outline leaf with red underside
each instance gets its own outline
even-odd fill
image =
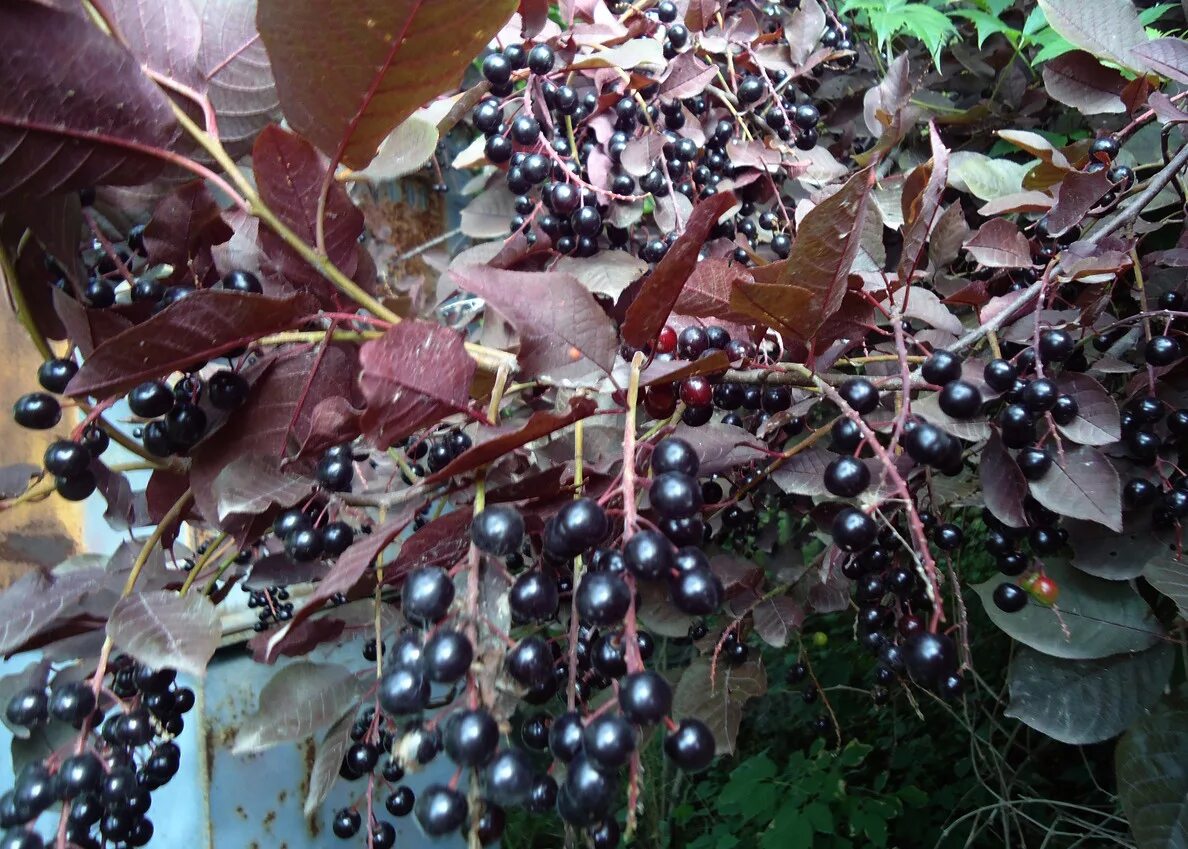
[[[364,432],[379,445],[390,445],[443,416],[466,408],[475,364],[466,351],[458,332],[430,322],[411,320],[398,323],[378,339],[366,342],[361,347],[359,385],[368,406],[360,419]]]
[[[690,0],[685,16],[685,22],[689,29],[699,32],[715,26],[715,15],[720,10],[721,4],[720,0]]]
[[[755,632],[768,645],[779,648],[786,646],[790,636],[800,628],[805,618],[805,611],[799,603],[787,596],[778,596],[759,603],[752,612]]]
[[[37,250],[29,249],[17,256],[15,274],[10,280],[4,269],[0,267],[0,286],[6,305],[15,302],[11,292],[13,287],[19,287],[34,326],[48,339],[59,340],[71,337],[57,306],[60,290],[55,287],[50,273]],[[20,237],[18,233],[9,247],[14,249]],[[76,304],[78,303],[61,292],[60,296]]]
[[[529,443],[569,426],[575,422],[593,415],[597,408],[595,400],[585,397],[571,398],[568,409],[560,414],[549,411],[535,411],[523,426],[492,428],[479,431],[474,445],[455,458],[448,465],[426,478],[426,483],[430,485],[465,474],[489,463]]]
[[[68,394],[75,396],[89,395],[103,398],[128,390],[143,381],[181,370],[240,347],[268,334],[291,328],[298,319],[311,314],[316,307],[307,296],[300,294],[281,298],[219,290],[199,290],[138,325],[129,328],[100,345],[86,360],[68,387]]]
[[[152,263],[166,263],[174,267],[173,279],[184,276],[197,254],[204,248],[208,253],[212,245],[225,243],[233,234],[233,229],[221,218],[221,209],[203,181],[195,180],[179,187],[160,201],[144,231],[145,246]]]
[[[329,164],[307,140],[276,126],[269,126],[260,133],[253,147],[252,163],[261,198],[275,214],[307,244],[316,244],[316,226],[319,195]],[[331,185],[326,205],[324,224],[325,251],[330,261],[350,278],[358,267],[357,244],[364,227],[364,215],[353,203],[342,185],[335,181]],[[264,252],[289,282],[308,288],[332,300],[337,298],[337,292],[325,278],[269,228],[261,227],[259,237]]]
[[[940,212],[940,202],[947,185],[949,166],[949,152],[940,138],[934,123],[930,123],[929,129],[932,157],[928,166],[921,166],[908,177],[909,181],[919,173],[926,171],[928,180],[917,194],[909,196],[906,189],[902,199],[902,211],[904,220],[903,241],[899,271],[901,281],[908,279],[918,263]]]
[[[515,328],[520,337],[519,363],[524,373],[534,375],[569,376],[590,371],[592,364],[609,373],[613,366],[618,347],[614,324],[587,289],[573,275],[554,272],[523,272],[492,269],[485,266],[465,265],[450,269],[450,274],[461,287],[480,296],[506,318]]]
[[[283,636],[270,651],[269,646],[275,635],[267,632],[256,634],[247,644],[256,663],[273,664],[280,657],[303,657],[320,645],[338,640],[345,630],[346,624],[343,620],[327,616],[314,619],[307,619],[287,630]],[[341,766],[341,753],[338,759]]]
[[[1045,218],[1047,230],[1052,237],[1060,236],[1073,226],[1079,224],[1085,216],[1113,186],[1104,169],[1091,173],[1074,171],[1069,173],[1060,184],[1056,202]]]
[[[161,173],[164,163],[153,151],[171,149],[180,136],[167,96],[142,73],[136,59],[82,15],[56,10],[31,0],[11,0],[0,5],[0,79],[6,81],[0,95],[0,197],[33,197],[103,184],[131,185],[146,182]]]
[[[109,0],[105,7],[120,39],[145,67],[160,75],[181,83],[200,92],[205,90],[205,81],[198,67],[199,45],[202,33],[198,14],[191,2],[157,2],[153,0]]]
[[[673,310],[680,314],[723,321],[750,322],[750,317],[744,314],[733,314],[730,309],[731,296],[735,287],[752,283],[754,278],[746,267],[719,257],[710,257],[698,263],[679,294]]]
[[[841,308],[846,293],[849,271],[857,253],[875,171],[868,169],[854,175],[841,189],[809,212],[801,222],[788,259],[780,264],[776,283],[759,283],[735,288],[731,308],[804,341],[812,340],[825,322]]]
[[[521,33],[523,37],[530,38],[538,34],[548,21],[549,0],[519,0],[519,11],[522,21],[522,28]]]
[[[216,500],[219,520],[223,521],[235,514],[252,515],[261,513],[275,506],[290,507],[310,495],[314,487],[313,479],[282,472],[279,467],[279,460],[275,455],[261,454],[251,454],[238,457],[220,471],[213,483],[213,494]]]
[[[662,97],[675,100],[688,98],[700,95],[715,78],[717,73],[716,67],[697,58],[692,52],[679,54],[670,64],[666,75],[661,83],[660,92]]]
[[[1105,67],[1092,54],[1081,51],[1070,51],[1043,64],[1042,74],[1045,86],[1049,95],[1058,102],[1077,109],[1084,114],[1121,113],[1127,111],[1120,95],[1127,83],[1126,78],[1117,70]]]
[[[640,374],[640,388],[660,383],[673,383],[681,381],[688,377],[700,375],[719,374],[730,368],[731,362],[724,351],[716,351],[708,356],[692,361],[671,360],[663,361],[654,359]],[[629,380],[630,364],[623,362],[623,373]],[[622,380],[619,385],[625,384],[627,380]]]
[[[337,0],[260,0],[256,22],[271,61],[280,101],[289,124],[324,151],[354,169],[362,169],[372,160],[381,141],[416,109],[459,82],[466,67],[518,8],[515,0]]]
[[[385,567],[384,584],[397,582],[414,569],[430,566],[439,566],[448,569],[456,564],[469,550],[470,540],[468,531],[472,516],[469,510],[454,510],[426,524],[405,541],[389,569]]]
[[[1056,379],[1062,393],[1070,395],[1078,404],[1078,414],[1069,424],[1057,425],[1063,435],[1080,444],[1102,446],[1111,444],[1121,439],[1121,426],[1118,406],[1108,392],[1093,377],[1067,370]]]
[[[1031,494],[1047,508],[1065,516],[1096,522],[1120,533],[1122,529],[1121,487],[1118,474],[1108,459],[1097,449],[1085,446],[1070,447],[1066,446],[1063,452],[1056,455],[1052,466],[1042,479],[1030,483]]]
[[[267,662],[273,662],[287,635],[305,619],[318,610],[335,595],[349,592],[360,582],[365,574],[378,560],[387,546],[400,535],[413,520],[422,502],[413,499],[397,508],[397,512],[367,535],[357,540],[340,555],[303,604],[296,610],[290,623],[269,640],[265,654]]]
[[[1139,71],[1147,70],[1145,60],[1134,54],[1134,47],[1149,41],[1132,0],[1095,0],[1091,4],[1079,0],[1037,0],[1051,28],[1075,46],[1123,67]]]
[[[1161,75],[1181,83],[1188,83],[1188,42],[1181,38],[1167,37],[1152,40],[1134,47],[1131,52],[1138,55],[1152,69]]]
[[[766,453],[764,444],[753,435],[742,428],[720,422],[692,428],[680,423],[671,435],[685,440],[693,447],[700,459],[701,475],[711,475],[763,457]]]
[[[994,218],[983,224],[963,246],[979,263],[991,267],[1008,268],[1029,267],[1032,263],[1029,241],[1014,223],[1004,218]]]
[[[1008,526],[1018,528],[1027,527],[1027,520],[1023,505],[1027,490],[1027,483],[1015,461],[1006,450],[998,434],[994,431],[983,449],[979,468],[980,480],[986,505],[993,515]]]
[[[220,139],[234,158],[246,154],[257,134],[269,124],[280,119],[280,106],[268,56],[256,28],[256,0],[205,0],[201,13],[202,35],[198,61],[207,85],[208,96],[217,116]]]
[[[651,275],[645,279],[639,292],[627,311],[622,330],[623,339],[630,345],[643,347],[651,342],[663,327],[679,297],[681,290],[696,267],[700,250],[721,216],[736,202],[733,192],[721,192],[699,203],[690,216],[685,230],[670,247]]]
[[[79,236],[83,226],[80,198],[73,194],[59,194],[36,200],[28,200],[13,208],[6,210],[4,225],[6,230],[10,222],[20,228],[27,227],[46,250],[64,271],[67,278],[76,281],[80,279]],[[36,253],[27,249],[19,253],[18,265],[28,254]],[[20,232],[19,228],[13,237],[14,244],[19,241]],[[40,277],[45,278],[49,272],[43,268]],[[17,276],[23,278],[23,272]]]

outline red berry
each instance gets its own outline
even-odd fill
[[[691,407],[704,407],[712,404],[712,387],[707,378],[703,376],[694,376],[686,379],[681,383],[680,396],[682,402]]]
[[[677,340],[677,335],[675,329],[666,325],[660,332],[657,338],[655,346],[655,351],[660,354],[671,353],[676,350]]]

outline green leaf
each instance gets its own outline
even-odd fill
[[[988,37],[996,33],[1001,34],[1014,43],[1019,37],[1021,32],[1008,26],[997,16],[975,9],[959,9],[949,12],[952,16],[967,19],[975,24],[977,35],[977,45],[980,49]]]
[[[868,814],[865,820],[863,830],[874,846],[882,847],[886,846],[888,837],[887,825],[884,819]]]
[[[1035,34],[1049,24],[1042,8],[1037,5],[1031,11],[1026,20],[1022,31],[1024,35],[1031,36]]]
[[[897,792],[898,796],[905,805],[912,807],[921,807],[927,804],[929,800],[929,795],[919,788],[913,785],[909,785],[900,788]]]
[[[1133,54],[1132,48],[1146,41],[1147,37],[1138,19],[1137,12],[1131,0],[1097,0],[1087,3],[1082,0],[1037,0],[1050,25],[1068,41],[1098,58],[1107,60],[1122,67],[1141,71],[1146,69],[1145,63]]]
[[[1184,849],[1188,844],[1188,714],[1188,693],[1182,688],[1161,702],[1151,713],[1134,724],[1118,743],[1115,758],[1119,799],[1139,849]]]
[[[1061,55],[1077,49],[1074,45],[1050,28],[1046,28],[1037,35],[1036,41],[1043,46],[1032,59],[1033,64],[1037,65],[1043,62],[1049,61]]]
[[[956,34],[956,29],[945,14],[925,4],[917,3],[905,6],[901,13],[902,27],[909,31],[925,44],[939,69],[939,54],[945,43]]]
[[[784,804],[774,817],[768,830],[764,832],[759,841],[760,849],[813,849],[813,830],[807,819],[802,813],[798,805]]]
[[[806,819],[814,830],[821,833],[830,834],[834,833],[834,825],[832,813],[828,805],[821,802],[812,802],[805,807],[803,813]]]
[[[1170,3],[1162,3],[1146,9],[1139,10],[1139,21],[1145,26],[1150,26],[1153,24],[1169,11],[1178,7],[1178,4]]]

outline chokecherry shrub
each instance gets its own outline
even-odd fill
[[[314,656],[276,671],[237,738],[243,753],[317,734],[306,810],[318,810],[337,781],[351,785],[350,804],[322,814],[335,837],[377,849],[394,846],[397,820],[410,816],[429,838],[466,831],[475,846],[498,841],[514,808],[557,816],[579,844],[610,849],[638,828],[647,751],[694,775],[734,748],[745,703],[776,687],[797,687],[830,747],[847,737],[832,706],[845,698],[914,706],[989,697],[970,644],[973,616],[1015,639],[1006,714],[1066,744],[1116,738],[1119,798],[1142,847],[1169,845],[1159,807],[1182,802],[1184,783],[1157,765],[1184,761],[1183,703],[1165,694],[1188,603],[1181,536],[1188,513],[1184,187],[1184,43],[1143,29],[1183,24],[1115,0],[1082,27],[1080,0],[959,4],[938,29],[921,42],[872,4],[815,0],[503,0],[368,4],[315,0],[226,3],[8,0],[0,19],[0,279],[44,363],[11,408],[14,425],[47,433],[40,470],[5,469],[3,510],[30,509],[45,498],[104,499],[108,521],[134,538],[103,567],[78,562],[22,577],[0,597],[3,653],[46,648],[45,660],[6,680],[4,720],[17,734],[55,741],[39,754],[26,746],[0,806],[1,848],[144,846],[152,839],[151,794],[179,771],[178,735],[195,696],[175,675],[201,676],[223,635],[229,605],[253,611],[245,638],[256,660]],[[421,180],[464,201],[457,240],[405,245],[370,184]],[[861,687],[823,687],[802,625],[840,617],[869,660]],[[410,775],[443,758],[451,778],[414,789]],[[356,662],[327,662],[319,646],[354,642]],[[126,472],[150,471],[144,493],[133,493]]]

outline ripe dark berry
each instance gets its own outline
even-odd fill
[[[46,721],[48,714],[48,699],[44,689],[31,687],[18,691],[10,700],[6,708],[6,718],[10,724],[23,727],[29,727]]]
[[[1055,328],[1048,328],[1041,332],[1038,346],[1039,354],[1045,362],[1063,362],[1071,356],[1075,348],[1075,343],[1072,336],[1066,330]]]
[[[427,640],[422,650],[422,660],[424,671],[431,681],[442,683],[452,683],[462,678],[469,669],[474,657],[474,649],[468,637],[459,631],[447,629],[442,629],[434,632]]]
[[[35,392],[23,395],[16,401],[13,407],[13,415],[16,423],[24,428],[43,430],[52,428],[57,425],[61,417],[61,409],[57,400],[47,393]]]
[[[739,82],[737,90],[737,96],[740,103],[745,104],[751,104],[757,102],[763,98],[765,92],[765,88],[762,79],[756,76],[746,76]]]
[[[793,116],[795,124],[803,130],[807,130],[815,128],[820,119],[820,113],[817,107],[809,103],[797,105]]]
[[[699,462],[697,454],[690,444],[684,440],[674,437],[668,437],[658,442],[651,456],[651,470],[657,475],[667,472],[677,472],[685,475],[696,476],[699,470]]]
[[[512,678],[526,687],[539,686],[551,678],[554,658],[547,642],[538,636],[533,635],[524,638],[509,653],[506,659],[508,672]]]
[[[1016,459],[1024,477],[1031,481],[1037,481],[1044,477],[1052,465],[1052,456],[1042,448],[1030,447],[1020,451]]]
[[[67,440],[57,440],[48,446],[43,456],[43,463],[46,471],[54,475],[67,476],[79,476],[88,470],[91,460],[91,456],[88,450],[79,443]]]
[[[1107,160],[1115,158],[1121,149],[1118,140],[1111,136],[1103,136],[1095,139],[1090,145],[1089,150],[1091,160],[1095,158],[1099,155]]]
[[[990,387],[999,392],[1009,391],[1013,386],[1018,374],[1016,368],[1009,361],[1002,359],[992,359],[985,365],[983,372],[983,378]]]
[[[633,575],[646,580],[657,580],[667,577],[673,569],[675,550],[671,542],[660,533],[648,530],[635,533],[624,547],[623,552],[626,567]]]
[[[933,538],[938,548],[943,551],[950,551],[955,550],[960,547],[964,540],[964,535],[962,530],[957,525],[946,523],[937,526],[933,531]]]
[[[1079,404],[1073,396],[1066,394],[1062,394],[1057,397],[1056,402],[1051,411],[1051,414],[1055,422],[1060,425],[1068,425],[1079,415]]]
[[[695,325],[690,325],[682,330],[678,336],[677,351],[681,358],[690,360],[698,358],[709,347],[708,336],[702,327]]]
[[[434,837],[442,836],[458,830],[466,821],[469,811],[467,800],[463,793],[444,784],[431,784],[423,789],[415,804],[415,818],[425,834]]]
[[[323,551],[323,544],[321,532],[314,528],[302,528],[289,535],[285,541],[285,550],[287,555],[296,562],[307,562],[317,559]]]
[[[939,394],[939,406],[946,415],[959,420],[970,419],[977,415],[982,405],[982,399],[979,390],[972,384],[962,380],[954,380],[944,385]]]
[[[325,489],[332,492],[349,492],[354,474],[353,464],[351,459],[333,455],[328,455],[321,457],[315,470],[315,476],[319,484]]]
[[[444,618],[455,596],[454,584],[445,570],[435,566],[417,568],[406,577],[402,592],[402,611],[409,622],[423,628]]]
[[[85,752],[70,757],[63,761],[58,772],[58,787],[61,798],[65,800],[74,799],[85,793],[94,793],[98,791],[104,774],[104,768],[96,754]]]
[[[56,719],[70,723],[79,723],[96,709],[96,701],[93,690],[86,682],[77,681],[67,683],[55,688],[50,699],[49,706],[50,715]]]
[[[344,552],[352,543],[354,538],[354,530],[344,522],[340,521],[330,522],[321,531],[324,553],[332,558]]]
[[[223,289],[253,294],[260,294],[264,291],[258,278],[250,272],[242,270],[232,270],[221,279],[220,285]]]
[[[418,713],[423,709],[429,698],[429,682],[420,669],[412,666],[397,666],[386,671],[381,678],[378,691],[379,704],[385,712],[391,715],[400,715]]]
[[[960,379],[962,371],[962,357],[942,349],[934,352],[923,364],[921,368],[921,374],[928,383],[939,386],[943,386],[953,381]]]
[[[952,639],[946,635],[926,632],[907,639],[903,646],[905,663],[908,671],[914,681],[921,686],[933,689],[948,676],[954,673],[957,667],[957,651]]]
[[[649,499],[653,508],[662,517],[668,519],[678,519],[691,517],[697,514],[702,506],[701,488],[695,478],[687,474],[679,472],[665,472],[653,478],[649,491]]]
[[[630,605],[631,597],[630,589],[620,575],[607,571],[587,572],[581,579],[576,590],[576,602],[579,618],[582,623],[600,627],[610,626],[621,622]]]
[[[405,784],[396,788],[389,796],[385,803],[385,807],[392,816],[403,817],[412,812],[416,799],[414,791]]]
[[[838,453],[848,454],[856,451],[863,438],[860,427],[853,420],[843,417],[834,422],[831,428],[831,449]]]
[[[39,383],[46,391],[57,394],[63,393],[68,383],[78,370],[78,366],[72,359],[49,359],[39,367],[37,374]]]
[[[993,592],[993,600],[995,605],[1005,613],[1015,613],[1027,606],[1028,593],[1016,584],[1008,582],[1002,582],[996,586]]]
[[[176,398],[163,381],[148,381],[139,385],[129,392],[127,399],[131,412],[138,417],[149,419],[163,416],[173,408]]]
[[[1022,403],[1031,413],[1036,415],[1051,410],[1055,405],[1060,393],[1054,381],[1047,378],[1038,378],[1029,382],[1023,390],[1021,398]]]
[[[527,146],[535,144],[540,135],[540,125],[536,119],[526,115],[521,115],[513,121],[511,129],[512,138],[520,145]]]
[[[851,498],[855,497],[864,491],[870,483],[870,472],[868,466],[860,460],[849,456],[844,456],[836,459],[827,466],[824,475],[825,488],[831,493],[841,498]]]
[[[853,552],[861,551],[874,543],[877,538],[878,530],[877,525],[874,520],[857,509],[847,507],[839,511],[832,524],[832,534],[835,544],[844,551]]]
[[[471,540],[479,550],[500,557],[506,557],[518,551],[522,544],[524,532],[524,519],[514,505],[496,504],[487,507],[482,511],[475,515],[470,527]]]
[[[229,411],[237,408],[245,402],[248,396],[249,388],[246,380],[237,373],[227,370],[221,370],[212,375],[207,385],[210,402],[217,409]]]
[[[496,754],[485,770],[486,797],[499,805],[518,805],[526,801],[531,791],[535,772],[532,763],[524,752],[518,749],[504,749]]]
[[[492,715],[484,709],[473,709],[451,714],[446,721],[443,740],[446,753],[458,766],[473,767],[486,765],[494,755],[499,743],[499,729],[498,724]]]
[[[870,381],[863,378],[851,378],[840,384],[837,388],[837,392],[848,405],[861,415],[869,414],[877,408],[879,401],[878,392]]]
[[[518,576],[509,591],[508,600],[510,610],[516,622],[544,621],[550,619],[556,614],[559,598],[557,583],[553,578],[538,569],[531,569]]]
[[[1144,350],[1144,360],[1150,365],[1158,367],[1169,366],[1181,357],[1181,348],[1179,343],[1175,338],[1168,336],[1154,336],[1147,343]]]
[[[717,613],[721,606],[724,590],[721,580],[707,567],[696,567],[682,570],[670,581],[670,591],[673,603],[680,611],[692,615],[706,616]]]
[[[636,746],[636,734],[631,724],[621,716],[613,713],[605,713],[593,719],[586,725],[583,735],[583,751],[599,767],[609,770],[614,770],[626,764]]]
[[[1159,492],[1159,488],[1147,480],[1140,478],[1134,478],[1127,482],[1123,490],[1123,504],[1130,509],[1148,506],[1153,503]]]
[[[629,721],[641,725],[650,725],[659,721],[670,712],[672,701],[672,689],[668,682],[659,674],[648,670],[627,675],[621,682],[618,699],[620,710]]]
[[[503,54],[493,53],[484,58],[482,65],[482,72],[485,78],[494,86],[501,86],[511,81],[512,64]]]
[[[558,537],[569,553],[576,554],[595,546],[605,538],[610,529],[609,521],[604,510],[593,499],[580,498],[566,504],[556,515]]]
[[[553,70],[555,59],[553,50],[546,44],[537,44],[529,51],[527,59],[528,67],[531,72],[535,74],[542,75],[547,74]]]

